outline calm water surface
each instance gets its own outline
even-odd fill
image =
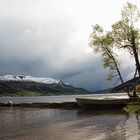
[[[75,109],[72,110],[56,109],[36,108],[4,107],[0,107],[0,140],[140,140],[140,116],[133,114],[128,114],[120,110],[85,110],[81,109],[79,110]],[[6,102],[11,100],[15,103],[39,102],[60,102],[75,101],[75,97],[79,95],[70,95],[68,96],[52,96],[30,97],[0,97],[0,102]],[[123,93],[115,95],[124,97],[128,96],[126,94]],[[104,97],[108,95],[91,95],[97,97]],[[114,94],[110,94],[110,96],[114,96]],[[91,96],[90,94],[85,96]]]
[[[140,140],[140,116],[134,114],[130,115],[126,113],[119,110],[110,110],[106,111],[92,110],[82,110],[84,109],[76,110],[51,109],[31,108],[25,108],[15,107],[17,108],[9,107],[0,107],[0,140]]]

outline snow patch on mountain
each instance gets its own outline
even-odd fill
[[[57,84],[64,83],[62,81],[51,78],[41,78],[29,76],[19,75],[7,75],[3,76],[0,76],[0,81],[12,81],[27,82],[33,82],[47,84]]]

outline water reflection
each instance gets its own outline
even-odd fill
[[[120,110],[112,110],[108,111],[104,110],[94,110],[88,109],[90,110],[81,109],[79,111],[78,109],[77,115],[81,117],[89,117],[88,122],[89,120],[89,126],[94,126],[94,128],[91,128],[91,130],[90,134],[95,134],[94,137],[94,138],[99,139],[110,140],[115,139],[124,140],[126,139],[124,126],[125,122],[128,118],[128,113],[125,112]]]
[[[108,109],[110,110],[106,109],[91,109],[93,108],[89,109],[79,108],[77,111],[77,117],[78,115],[81,116],[88,116],[92,115],[90,116],[97,115],[106,115],[107,114],[112,115],[116,115],[123,114],[127,116],[129,116],[129,113],[125,112],[124,110],[119,108],[117,109],[118,108],[114,109]]]
[[[99,140],[136,140],[140,139],[140,115],[129,114],[119,110],[110,110],[106,111],[100,110],[87,110],[83,109],[77,110],[47,109],[31,108],[0,108],[0,139],[5,140],[42,140]]]

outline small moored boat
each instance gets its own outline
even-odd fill
[[[101,98],[87,97],[77,97],[76,100],[79,105],[79,106],[84,107],[94,107],[101,106],[106,107],[123,106],[127,105],[129,102],[129,98],[121,98],[109,97]]]

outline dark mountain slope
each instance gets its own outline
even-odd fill
[[[53,79],[54,80],[53,82],[47,81],[43,82],[32,80],[22,80],[18,79],[17,81],[17,76],[15,79],[11,79],[3,78],[0,79],[0,95],[3,96],[25,96],[42,95],[59,95],[76,94],[89,94],[90,92],[84,89],[71,86],[71,85],[64,83],[61,81],[57,81]],[[19,79],[19,76],[18,77]]]

